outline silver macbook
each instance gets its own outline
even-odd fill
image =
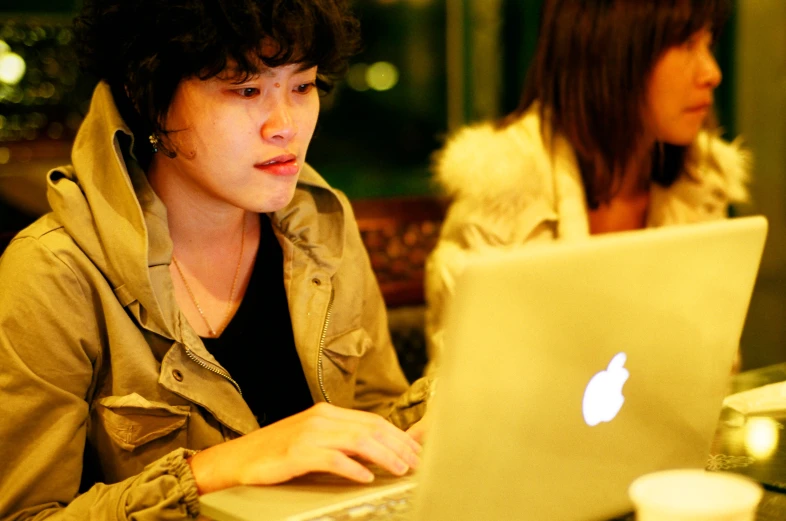
[[[235,488],[201,496],[202,513],[218,521],[300,521],[312,519],[412,519],[416,521],[456,521],[484,519],[567,521],[606,519],[632,511],[626,488],[639,475],[664,468],[704,467],[741,335],[766,236],[767,224],[763,217],[746,217],[717,222],[604,235],[573,243],[490,252],[471,262],[458,280],[446,323],[445,347],[421,471],[405,478],[379,477],[373,486],[357,485],[330,476],[308,476],[280,486]]]

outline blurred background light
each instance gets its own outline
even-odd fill
[[[10,48],[6,42],[0,40],[0,82],[10,85],[15,85],[21,81],[26,69],[26,65],[24,59],[16,53],[11,52]]]
[[[369,87],[378,91],[384,91],[392,89],[398,82],[399,74],[398,70],[393,64],[384,61],[380,61],[369,66],[366,72],[366,81]]]
[[[766,459],[773,455],[778,446],[780,435],[781,425],[773,419],[765,417],[752,417],[747,419],[744,429],[745,434],[744,439],[745,447],[748,453],[758,459]]]
[[[348,86],[354,90],[362,92],[368,90],[369,86],[366,80],[366,76],[368,68],[368,65],[364,63],[356,63],[349,68],[346,79]]]

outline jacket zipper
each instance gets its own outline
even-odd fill
[[[323,373],[323,351],[324,349],[327,330],[330,320],[334,298],[334,291],[331,287],[331,292],[326,315],[320,339],[318,357],[318,379],[320,388],[325,399],[329,404],[331,401],[324,386]]]
[[[194,354],[192,352],[189,348],[182,344],[186,354],[189,358],[200,366],[210,371],[223,377],[233,384],[241,396],[243,394],[239,386],[236,381],[232,379],[230,375],[220,370],[215,367]]]

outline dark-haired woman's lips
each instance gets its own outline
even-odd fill
[[[289,154],[285,154],[254,165],[255,168],[267,174],[278,176],[290,176],[297,175],[300,169],[296,156]]]
[[[688,108],[687,112],[696,114],[707,113],[710,109],[712,105],[711,103],[700,103],[695,105]]]

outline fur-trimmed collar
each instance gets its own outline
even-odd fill
[[[571,185],[581,184],[579,171],[575,155],[565,139],[557,135],[551,148],[543,140],[538,112],[533,108],[526,112],[519,120],[504,128],[498,128],[490,122],[466,127],[452,137],[442,151],[436,155],[435,180],[453,200],[473,201],[490,209],[511,212],[521,211],[535,200],[545,200],[557,210],[560,205],[560,198],[568,195],[559,189],[564,181]],[[669,188],[656,190],[666,193],[665,201],[674,198],[681,199],[681,204],[700,213],[718,205],[749,201],[747,186],[751,161],[749,152],[743,148],[739,139],[729,143],[707,132],[702,132],[690,148],[686,164],[686,172]],[[682,216],[689,221],[702,220],[700,216]]]

